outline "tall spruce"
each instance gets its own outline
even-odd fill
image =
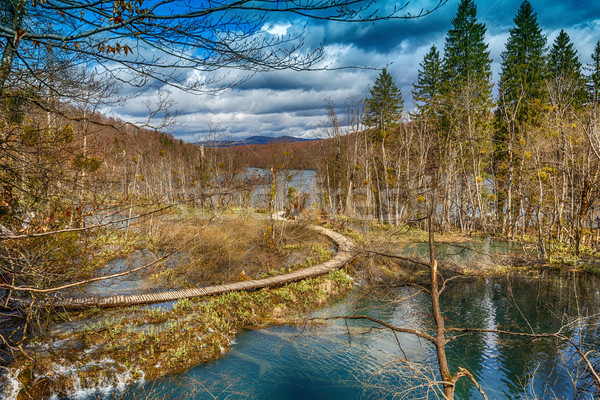
[[[521,5],[514,19],[515,26],[509,30],[510,34],[505,50],[502,54],[501,71],[499,86],[500,101],[497,108],[500,113],[511,112],[515,115],[515,119],[519,124],[536,122],[540,103],[546,99],[546,89],[544,80],[546,59],[545,55],[546,39],[537,21],[537,16],[528,0],[525,0]]]
[[[461,0],[456,16],[452,21],[452,27],[448,32],[446,38],[442,71],[445,92],[449,96],[448,100],[453,103],[457,97],[468,96],[468,102],[479,111],[489,112],[492,85],[491,78],[491,59],[485,39],[486,28],[484,24],[478,23],[476,17],[477,9],[474,0]]]
[[[554,209],[556,213],[556,222],[558,227],[557,240],[564,240],[565,226],[567,231],[572,232],[576,230],[573,223],[580,219],[572,214],[572,208],[569,204],[575,194],[570,189],[578,185],[581,171],[575,163],[576,157],[581,156],[573,153],[577,142],[573,139],[577,134],[578,119],[574,119],[575,112],[581,109],[586,100],[585,82],[582,72],[582,66],[578,58],[576,49],[565,31],[561,30],[554,42],[548,57],[548,83],[553,122],[552,129],[556,139],[554,146],[556,159],[551,159],[551,163],[558,166],[558,171],[553,177],[553,182],[556,188]]]
[[[548,59],[548,69],[551,76],[571,76],[579,79],[581,75],[581,64],[578,59],[577,52],[567,33],[562,29],[556,38],[550,51]]]
[[[394,173],[389,161],[386,148],[386,141],[392,130],[391,128],[401,119],[403,108],[403,99],[401,91],[393,81],[392,77],[387,71],[387,69],[383,69],[370,91],[370,96],[365,100],[366,108],[365,125],[375,128],[374,133],[374,140],[380,144],[381,152],[381,169],[375,171],[377,186],[377,203],[379,211],[379,216],[382,220],[385,213],[387,215],[389,224],[393,223],[394,215],[398,216],[397,209],[393,207],[398,204],[393,200],[391,188],[394,183]]]
[[[514,189],[517,185],[518,175],[515,170],[520,155],[524,151],[518,146],[526,142],[526,133],[529,127],[534,127],[540,125],[543,106],[547,98],[545,75],[546,59],[545,55],[546,39],[537,21],[537,16],[529,1],[525,0],[520,6],[513,21],[515,25],[510,31],[505,50],[502,54],[499,94],[495,120],[496,128],[494,135],[494,165],[496,188],[496,204],[497,214],[502,223],[502,231],[506,234],[513,233]]]
[[[453,214],[459,218],[462,229],[473,225],[486,226],[489,213],[483,182],[488,169],[490,134],[490,115],[493,104],[492,99],[491,61],[488,46],[485,41],[486,28],[484,24],[477,22],[477,8],[474,0],[461,0],[458,10],[446,37],[442,70],[442,94],[443,111],[441,127],[443,148],[441,153],[445,159],[439,159],[446,171],[456,171],[443,176],[449,181],[444,187],[449,188],[452,182],[456,183],[463,195],[459,205],[444,204],[444,213],[448,216]],[[469,216],[465,210],[474,210]],[[449,192],[443,196],[449,198]]]
[[[365,101],[366,108],[365,125],[377,128],[376,138],[380,140],[386,137],[389,132],[390,127],[399,121],[402,115],[404,101],[402,95],[401,91],[393,81],[392,77],[387,71],[387,69],[383,69],[373,86],[369,91],[369,96]]]
[[[434,120],[440,111],[440,107],[442,82],[442,66],[439,52],[435,46],[432,46],[420,64],[420,69],[418,72],[417,83],[413,84],[413,101],[417,107],[417,111],[415,115],[418,119],[431,121]]]
[[[420,64],[420,69],[418,72],[417,82],[413,84],[413,102],[416,107],[416,112],[411,114],[423,144],[428,143],[428,146],[434,146],[438,151],[434,152],[434,155],[427,167],[432,168],[445,158],[445,154],[446,146],[441,141],[448,136],[440,134],[443,132],[441,128],[442,116],[442,65],[439,50],[433,45]]]

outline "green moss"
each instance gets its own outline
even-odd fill
[[[177,301],[173,308],[174,311],[177,312],[181,313],[185,311],[190,310],[192,307],[192,303],[190,299],[185,298]]]
[[[351,286],[351,281],[349,276],[347,274],[340,270],[331,270],[328,275],[328,279],[341,285],[347,286]]]

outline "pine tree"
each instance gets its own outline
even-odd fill
[[[389,132],[390,127],[399,121],[402,114],[404,101],[400,90],[393,81],[392,77],[387,71],[387,69],[383,69],[373,86],[369,91],[370,96],[365,101],[367,109],[366,111],[365,124],[368,126],[377,128],[377,138],[380,140],[385,138]]]
[[[563,29],[556,38],[548,57],[548,65],[550,76],[572,76],[578,78],[581,76],[581,64],[578,59],[576,50],[568,35]]]
[[[522,150],[517,144],[526,143],[525,133],[528,131],[527,127],[534,127],[540,124],[543,107],[547,98],[545,75],[546,58],[545,53],[546,39],[537,21],[537,16],[528,0],[524,0],[513,20],[515,25],[510,31],[505,50],[502,54],[501,71],[499,86],[499,100],[495,117],[496,130],[494,134],[494,163],[497,203],[497,215],[502,219],[502,231],[507,234],[512,233],[513,219],[513,190],[517,185],[518,175],[515,170]]]
[[[600,102],[600,41],[598,41],[595,46],[594,51],[592,55],[592,63],[588,66],[591,73],[588,80],[588,87],[589,97],[590,101],[595,102]]]
[[[451,176],[445,177],[459,187],[464,195],[462,203],[457,205],[444,204],[445,215],[450,215],[450,207],[455,207],[455,212],[459,213],[462,226],[469,224],[486,226],[489,213],[487,209],[485,188],[483,187],[484,175],[488,169],[490,137],[490,116],[492,105],[491,59],[485,39],[486,28],[484,24],[477,22],[477,10],[474,0],[461,0],[455,17],[452,21],[452,28],[447,32],[442,69],[442,120],[440,126],[441,153],[440,166],[458,172]],[[445,183],[448,191],[452,183]],[[449,192],[443,196],[449,199]]]
[[[548,59],[548,73],[552,88],[552,101],[555,105],[559,103],[564,106],[571,105],[578,107],[582,105],[585,101],[585,82],[582,72],[582,65],[578,58],[576,50],[567,33],[562,29],[554,43],[550,51]]]
[[[420,69],[418,73],[417,83],[413,84],[413,100],[417,108],[416,118],[431,120],[439,114],[440,110],[442,75],[440,54],[436,46],[432,46],[420,64]]]
[[[397,87],[387,69],[383,69],[381,73],[370,90],[370,95],[365,101],[366,108],[365,125],[376,128],[374,132],[374,140],[380,145],[381,151],[381,168],[374,165],[377,184],[377,190],[378,196],[376,201],[379,211],[380,219],[387,213],[388,221],[392,223],[397,210],[394,210],[395,203],[392,198],[391,188],[394,175],[393,168],[389,165],[386,147],[386,140],[391,133],[391,129],[401,118],[403,107],[403,101],[402,94],[399,88]]]
[[[556,188],[554,195],[557,200],[556,208],[558,231],[558,239],[562,241],[564,232],[560,227],[567,227],[568,231],[573,232],[573,222],[577,220],[566,205],[574,193],[569,193],[571,187],[578,184],[576,178],[581,170],[574,165],[576,143],[573,139],[576,135],[577,120],[573,119],[575,112],[582,107],[586,99],[585,82],[582,72],[582,66],[577,56],[577,52],[567,33],[562,29],[550,50],[547,63],[550,102],[552,107],[553,132],[556,139],[553,149],[553,155],[557,158],[548,160],[554,165],[558,165],[558,171],[555,175],[553,182]]]

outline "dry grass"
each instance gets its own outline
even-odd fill
[[[321,260],[332,254],[324,254],[332,246],[328,240],[302,225],[290,224],[284,227],[277,225],[274,230],[278,233],[282,233],[275,247],[270,239],[268,221],[260,216],[247,216],[243,218],[236,216],[223,216],[217,221],[209,221],[201,215],[178,216],[165,219],[156,239],[156,247],[168,251],[179,249],[178,262],[155,273],[154,277],[162,283],[177,287],[203,286],[247,279],[257,279],[266,274],[271,275],[301,266],[306,266],[307,260]]]

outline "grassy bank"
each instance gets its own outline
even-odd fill
[[[553,243],[547,260],[537,258],[535,238],[525,237],[510,241],[497,238],[464,235],[456,232],[446,232],[435,236],[437,257],[442,272],[450,275],[459,274],[467,276],[504,276],[508,274],[535,277],[548,268],[600,274],[600,254],[584,246],[576,253],[574,248],[558,243]],[[428,243],[428,232],[408,225],[393,226],[375,221],[353,220],[348,217],[328,222],[328,227],[353,239],[358,246],[361,253],[359,259],[360,267],[357,278],[372,282],[417,280],[428,277],[428,272],[416,263],[429,263]],[[513,250],[502,250],[497,247],[505,247]]]
[[[193,287],[233,282],[248,279],[255,279],[307,266],[325,261],[333,256],[332,243],[325,237],[316,233],[305,225],[279,222],[273,225],[264,214],[248,213],[242,217],[238,214],[224,214],[214,221],[200,212],[188,212],[168,215],[159,222],[159,226],[152,229],[157,232],[153,237],[154,246],[166,252],[178,251],[178,262],[174,265],[156,270],[153,277],[157,283],[175,288]]]

